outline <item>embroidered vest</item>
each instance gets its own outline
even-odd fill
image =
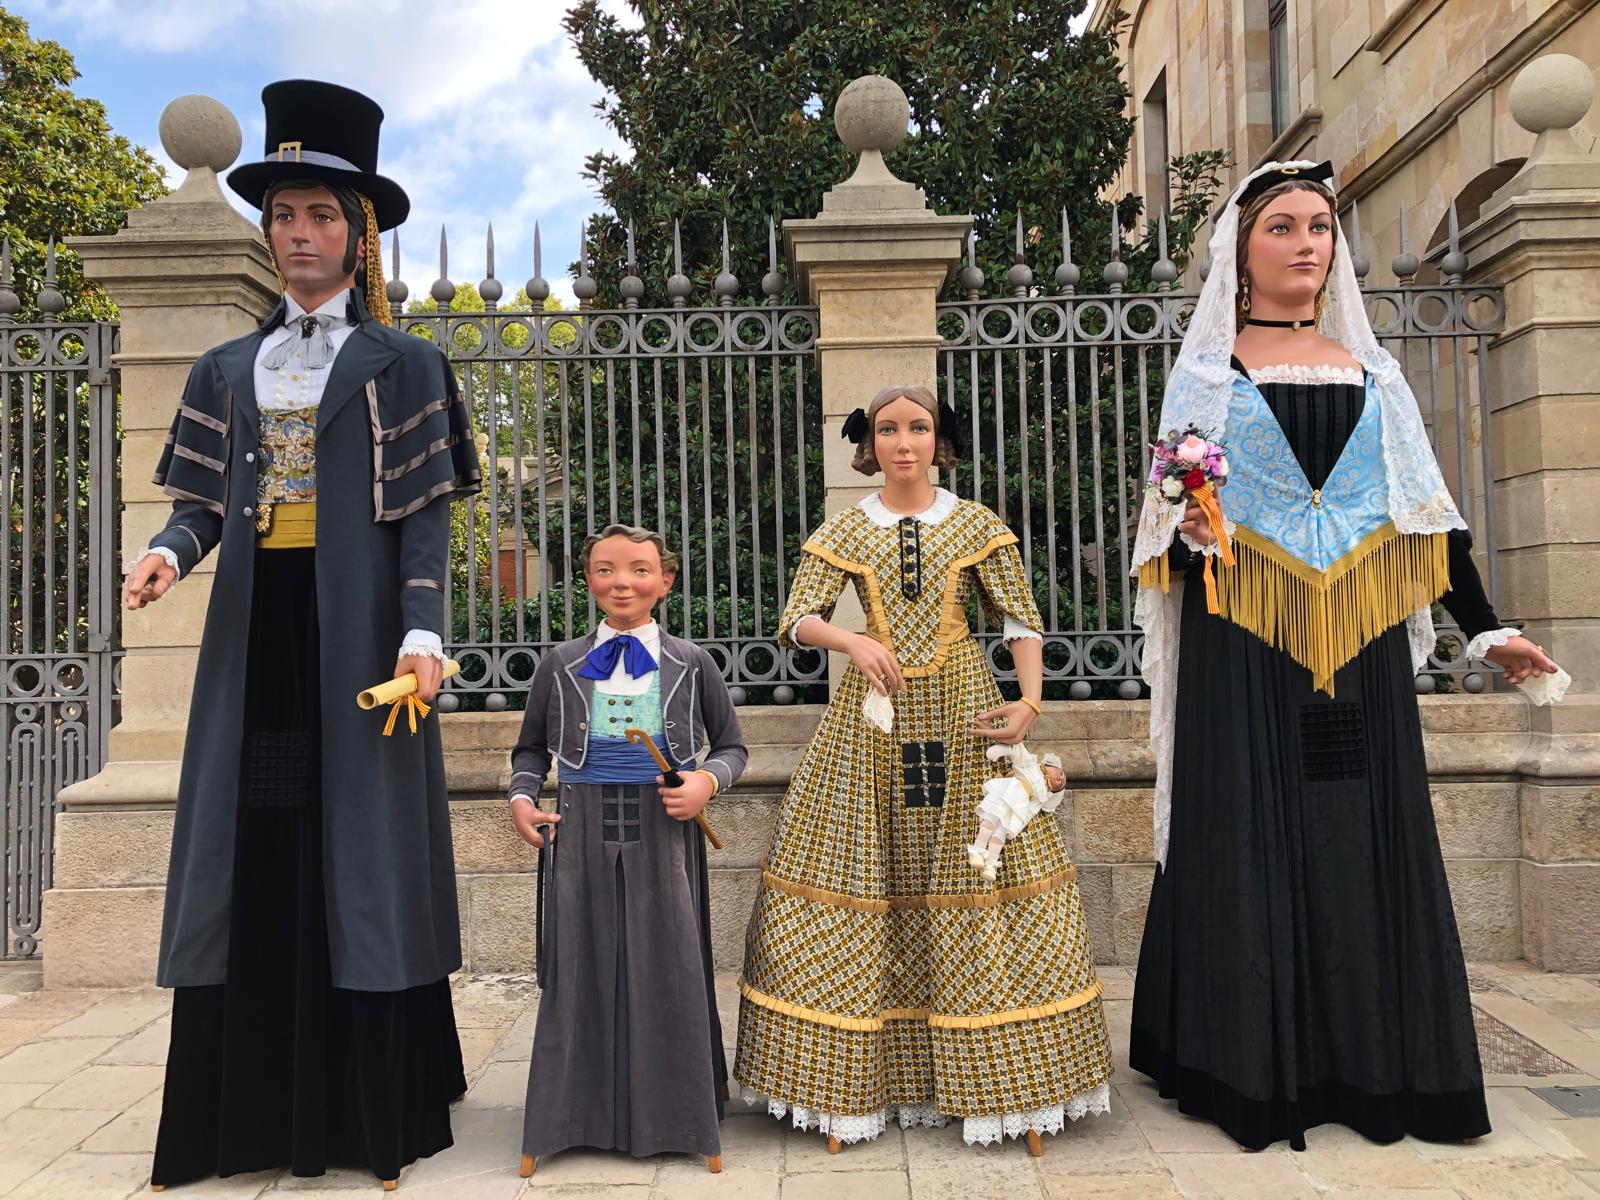
[[[1220,493],[1225,516],[1237,525],[1232,542],[1237,565],[1217,571],[1220,615],[1281,650],[1312,673],[1314,686],[1332,696],[1334,672],[1391,627],[1438,598],[1449,584],[1447,542],[1445,534],[1401,534],[1389,519],[1387,477],[1383,456],[1381,407],[1369,376],[1363,410],[1336,464],[1320,489],[1311,487],[1277,419],[1257,386],[1242,376],[1234,382],[1227,425],[1231,473]]]

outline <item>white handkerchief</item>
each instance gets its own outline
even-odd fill
[[[891,732],[894,715],[893,706],[888,696],[874,687],[869,686],[862,708],[863,715],[868,722],[886,734]]]
[[[1554,674],[1546,674],[1529,678],[1517,686],[1525,693],[1532,704],[1542,706],[1562,701],[1572,681],[1570,674],[1559,667]]]

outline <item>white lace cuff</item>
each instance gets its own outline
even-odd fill
[[[1503,627],[1498,629],[1486,631],[1475,636],[1467,644],[1464,651],[1464,658],[1471,660],[1481,660],[1489,649],[1504,646],[1513,638],[1521,636],[1521,629],[1509,627]]]
[[[1007,614],[1004,622],[1003,639],[1007,642],[1018,640],[1027,639],[1042,641],[1042,634],[1034,630]]]
[[[442,647],[442,641],[439,635],[426,630],[414,629],[407,632],[397,655],[397,659],[409,656],[422,656],[434,658],[442,663],[447,660]]]
[[[178,574],[178,578],[182,578],[182,569],[177,556],[175,552],[165,547],[157,546],[149,546],[135,559],[136,563],[143,558],[153,553],[162,557]]]

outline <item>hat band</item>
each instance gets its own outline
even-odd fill
[[[276,156],[266,161],[293,162],[316,166],[327,167],[358,173],[364,173],[357,165],[343,158],[323,152],[301,149],[298,142],[286,142],[279,145]]]

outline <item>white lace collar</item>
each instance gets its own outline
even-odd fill
[[[1259,385],[1276,383],[1297,384],[1351,384],[1359,386],[1365,382],[1363,369],[1322,364],[1312,365],[1288,364],[1277,364],[1249,370],[1248,375],[1252,382]]]
[[[887,508],[881,497],[881,492],[873,493],[859,502],[859,506],[874,524],[881,528],[892,528],[908,515],[921,522],[930,525],[939,523],[954,511],[959,501],[955,494],[944,488],[936,488],[934,501],[924,510],[915,514],[897,514]]]

